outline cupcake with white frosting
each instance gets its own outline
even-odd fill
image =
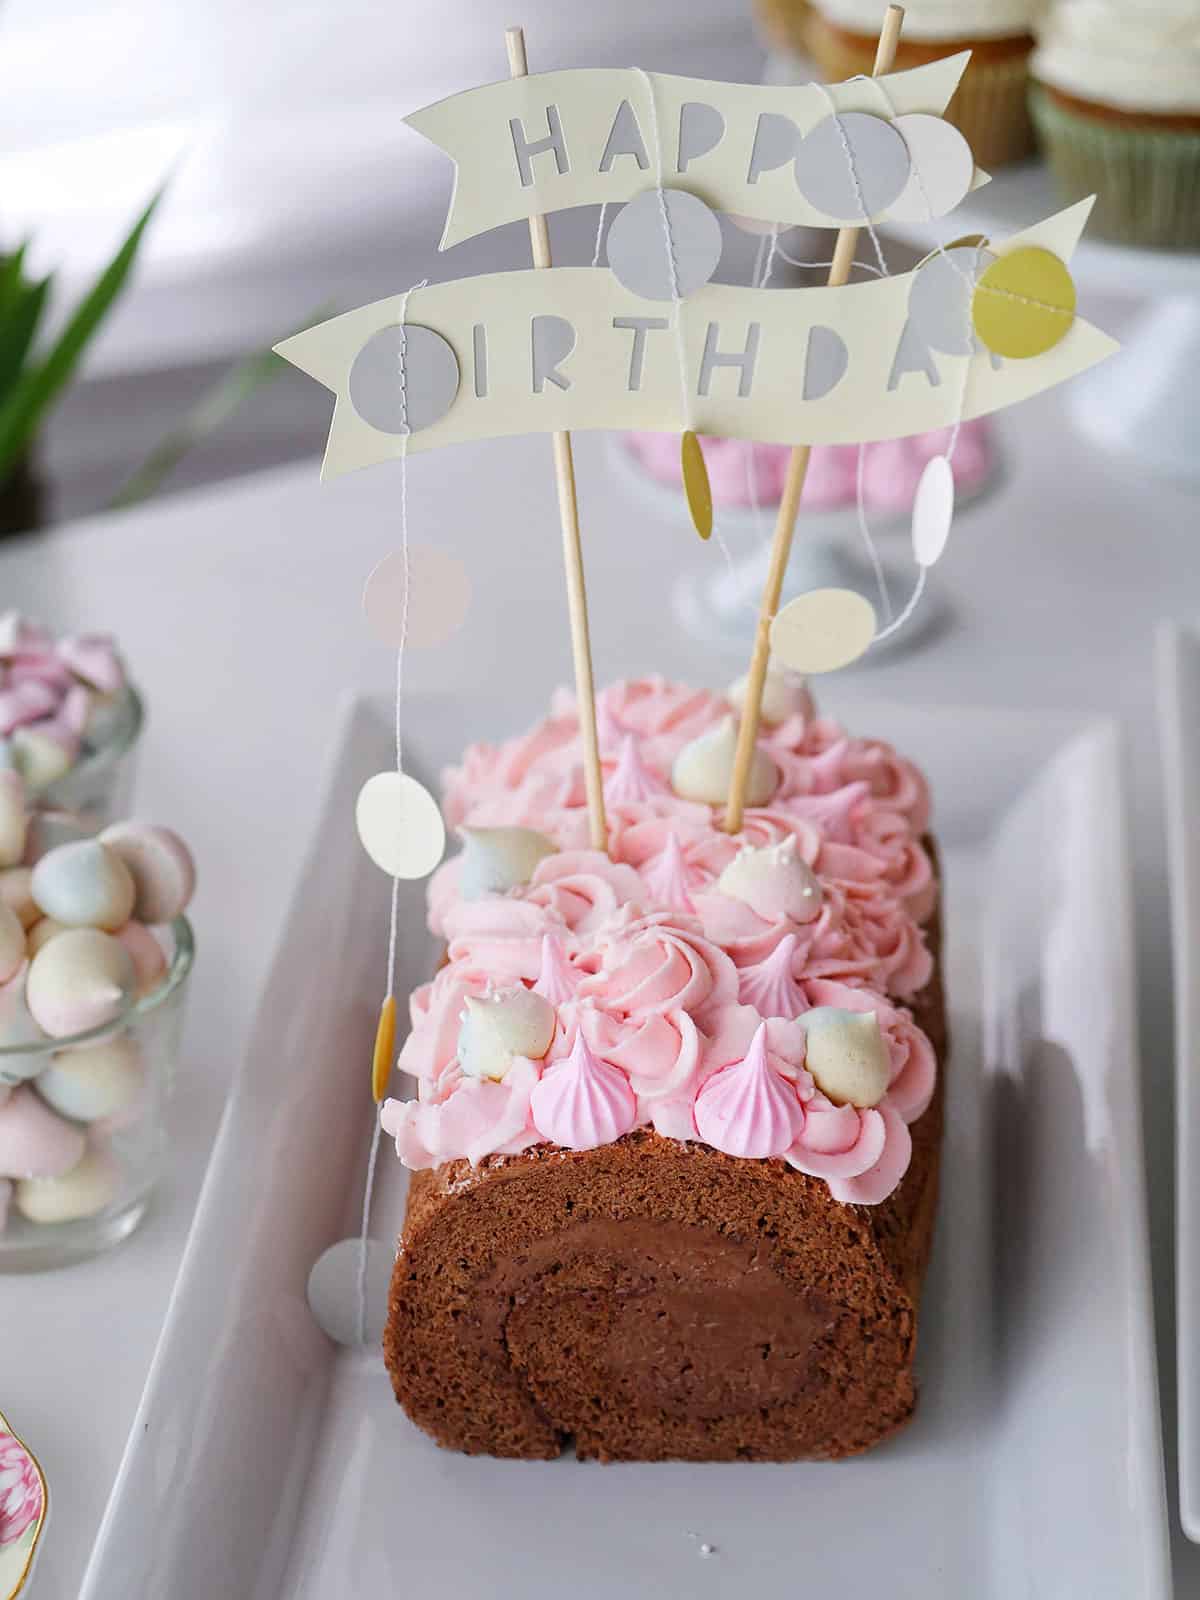
[[[1107,0],[1059,0],[1042,24],[1033,64],[1032,108],[1052,169],[1066,199],[1076,199],[1094,191],[1098,197],[1091,222],[1096,232],[1126,243],[1181,249],[1200,248],[1200,0],[1140,0],[1136,6]]]
[[[1034,24],[1043,0],[908,0],[894,70],[904,70],[969,49],[973,55],[945,116],[964,133],[979,164],[986,169],[1023,158],[1033,151],[1033,135],[1027,101],[1029,59],[1034,46]],[[879,0],[816,0],[806,35],[809,48],[826,80],[836,81],[871,72],[883,8]]]

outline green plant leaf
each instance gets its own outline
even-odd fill
[[[10,392],[0,400],[0,480],[4,476],[30,440],[50,406],[74,372],[80,358],[124,286],[135,259],[145,231],[163,194],[161,188],[152,198],[117,253],[69,319],[60,336],[44,358],[25,369]]]
[[[15,302],[24,287],[23,271],[27,242],[23,242],[11,255],[0,256],[0,318],[4,317],[11,302]]]
[[[7,300],[0,298],[0,405],[4,402],[18,381],[34,339],[52,280],[49,276],[37,283],[21,285]]]
[[[293,370],[272,348],[266,348],[253,353],[233,366],[159,443],[108,504],[108,510],[122,509],[144,501],[154,494],[187,453],[231,420],[246,401],[261,388]],[[300,332],[333,316],[335,308],[332,304],[317,308],[295,332]]]

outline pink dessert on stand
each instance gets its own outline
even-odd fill
[[[701,441],[715,505],[728,507],[775,506],[781,497],[790,446],[704,436]],[[908,513],[922,472],[929,459],[948,450],[952,430],[943,429],[864,446],[864,498],[867,511],[882,514]],[[826,445],[813,448],[801,503],[810,510],[835,510],[855,505],[858,445]],[[995,455],[988,420],[978,419],[962,424],[951,464],[959,497],[965,497],[979,490],[993,470]],[[649,476],[665,486],[680,487],[679,440],[676,434],[628,433],[622,445]]]

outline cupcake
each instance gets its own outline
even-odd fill
[[[754,0],[754,11],[760,33],[769,47],[794,54],[807,54],[807,31],[812,9],[809,0]]]
[[[1098,196],[1090,223],[1096,232],[1124,243],[1182,249],[1200,248],[1200,0],[1144,0],[1135,7],[1093,0],[1060,0],[1041,28],[1033,63],[1032,110],[1054,175],[1065,196],[1073,200],[1093,192]]]
[[[1033,24],[1042,0],[909,0],[893,70],[906,70],[969,48],[973,55],[945,116],[963,132],[980,166],[990,168],[1027,157],[1035,147],[1027,100],[1029,58],[1034,46]],[[872,72],[882,8],[879,0],[815,0],[814,13],[806,33],[808,47],[826,80],[837,81]]]

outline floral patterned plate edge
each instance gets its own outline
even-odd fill
[[[4,1416],[0,1412],[0,1600],[14,1600],[26,1590],[46,1521],[48,1506],[47,1484],[40,1465],[24,1443],[12,1431]]]

